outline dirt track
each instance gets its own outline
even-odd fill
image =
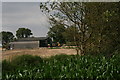
[[[37,49],[31,49],[17,50],[11,50],[3,51],[2,54],[2,60],[6,59],[9,60],[13,59],[15,56],[27,54],[40,56],[43,57],[48,57],[61,54],[74,55],[76,54],[76,50],[74,49],[50,49],[44,48],[41,48]]]

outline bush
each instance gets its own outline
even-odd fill
[[[31,66],[29,65],[33,66],[37,64],[39,64],[43,63],[42,57],[41,59],[39,56],[25,55],[21,55],[23,56],[19,56],[14,59],[13,58],[12,64],[15,64],[21,66]]]

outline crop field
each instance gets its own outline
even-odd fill
[[[4,60],[2,64],[3,68],[1,69],[3,70],[2,75],[3,73],[2,78],[5,80],[12,80],[12,79],[16,80],[21,79],[21,80],[25,80],[30,79],[28,80],[44,79],[55,78],[59,79],[72,78],[77,78],[81,80],[119,80],[120,78],[120,54],[116,54],[110,57],[109,58],[101,55],[97,56],[87,55],[82,56],[76,55],[67,55],[64,54],[60,55],[53,56],[49,58],[42,58],[38,56],[26,55],[22,55],[15,58],[11,61],[8,61]]]

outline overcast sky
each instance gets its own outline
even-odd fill
[[[41,3],[37,2],[3,2],[2,5],[2,30],[5,31],[10,31],[14,33],[15,34],[17,29],[23,27],[31,29],[32,32],[34,36],[39,37],[45,37],[47,33],[50,26],[48,22],[48,20],[46,16],[44,16],[46,15],[42,13],[39,7],[39,4]]]

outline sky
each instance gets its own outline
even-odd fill
[[[49,29],[50,25],[47,18],[44,13],[42,13],[39,7],[40,2],[7,2],[7,1],[5,2],[5,0],[3,0],[4,2],[2,2],[2,30],[5,31],[10,31],[14,33],[14,35],[16,34],[16,30],[18,30],[18,28],[27,28],[31,29],[31,30],[33,34],[33,36],[38,37],[44,37],[46,36]],[[111,0],[114,1],[120,1],[118,0]],[[1,25],[1,20],[0,23]],[[88,1],[90,0],[86,0]],[[1,7],[1,3],[0,5]],[[1,14],[1,10],[0,12]]]
[[[39,4],[41,3],[37,2],[2,2],[2,31],[9,31],[15,34],[13,35],[15,35],[17,30],[19,29],[17,28],[27,28],[31,30],[33,34],[33,36],[38,37],[44,37],[46,36],[49,29],[50,25],[48,21],[48,19],[44,13],[42,13],[39,7]]]

